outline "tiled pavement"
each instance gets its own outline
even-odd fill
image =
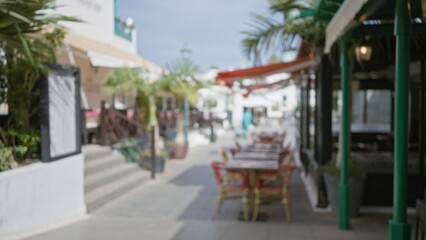
[[[298,174],[294,174],[291,185],[291,194],[293,201],[293,209],[294,219],[292,223],[286,223],[284,215],[284,210],[279,203],[263,206],[262,210],[268,213],[269,219],[265,222],[242,222],[237,220],[237,216],[241,208],[240,202],[231,200],[225,201],[222,212],[215,221],[211,221],[211,212],[214,204],[217,191],[214,179],[209,164],[211,160],[218,159],[217,148],[221,146],[232,146],[232,137],[221,137],[215,144],[193,147],[186,160],[168,162],[165,173],[158,175],[156,180],[144,183],[138,188],[92,213],[89,218],[61,228],[27,238],[33,240],[76,240],[95,239],[110,240],[115,239],[188,240],[242,239],[246,240],[303,239],[325,239],[330,240],[345,239],[350,240],[354,239],[373,240],[387,239],[387,224],[390,215],[363,215],[351,220],[352,230],[340,232],[337,228],[337,219],[335,215],[328,213],[313,213]]]

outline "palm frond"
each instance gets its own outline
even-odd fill
[[[324,33],[325,25],[321,22],[315,21],[312,15],[301,13],[314,10],[317,0],[270,0],[270,10],[272,14],[279,13],[284,16],[280,21],[273,18],[253,13],[251,14],[252,20],[248,25],[251,29],[242,32],[244,38],[241,43],[243,52],[249,59],[260,51],[267,51],[276,48],[280,50],[292,50],[293,42],[300,37],[305,42],[307,46],[313,49],[322,48],[325,38]]]
[[[268,17],[258,14],[253,13],[251,14],[253,21],[247,25],[251,27],[251,30],[246,31],[242,32],[246,37],[242,42],[243,51],[248,58],[255,54],[259,51],[266,51],[274,47],[279,46],[284,46],[294,38],[290,34],[286,34],[285,29],[285,24],[274,19],[270,17]]]
[[[290,13],[295,12],[300,12],[304,10],[311,9],[315,8],[315,1],[305,0],[270,0],[270,8],[269,8],[272,13],[280,13],[286,15],[290,15]]]
[[[51,42],[53,46],[47,46],[39,43],[47,40],[40,37],[47,28],[53,29],[53,31],[64,28],[58,25],[58,21],[78,21],[77,19],[56,14],[46,11],[55,0],[0,0],[0,43],[4,52],[15,52],[22,53],[34,67],[40,66],[35,56],[46,56],[45,52],[51,52],[51,49],[56,47],[59,42]],[[32,44],[39,46],[33,48]],[[49,54],[49,56],[54,56],[53,54]],[[41,61],[47,61],[45,59]]]

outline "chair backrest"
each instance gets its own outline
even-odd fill
[[[292,175],[293,171],[296,167],[296,165],[294,161],[290,161],[292,162],[285,163],[281,163],[278,170],[278,174],[282,177],[283,183],[283,190],[287,188],[288,188]]]
[[[219,186],[223,181],[222,172],[224,167],[224,163],[222,162],[217,161],[213,161],[211,164],[212,170],[213,170],[216,181],[216,182]]]
[[[219,148],[218,150],[219,154],[222,158],[222,159],[224,162],[228,162],[229,160],[229,158],[223,148]]]
[[[278,134],[275,138],[275,143],[276,143],[281,146],[282,146],[283,143],[285,139],[285,135],[286,137],[285,133],[280,133],[282,134]]]
[[[289,164],[293,159],[293,152],[286,149],[284,150],[282,150],[280,154],[280,158],[279,160],[280,164]]]
[[[294,161],[290,161],[292,162],[283,163],[282,162],[279,166],[278,172],[286,172],[293,171],[296,167],[296,163]]]
[[[216,182],[219,188],[223,187],[224,185],[228,185],[230,184],[235,186],[239,185],[239,187],[246,188],[248,187],[248,176],[244,172],[237,170],[230,170],[225,168],[225,162],[214,161],[210,164],[213,170],[215,176]]]
[[[235,144],[237,149],[240,150],[241,150],[242,147],[240,143],[236,140],[235,139]]]

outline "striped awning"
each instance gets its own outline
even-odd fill
[[[289,73],[302,70],[311,68],[315,65],[315,61],[312,56],[307,56],[301,57],[293,61],[279,63],[266,65],[243,69],[233,71],[219,72],[215,81],[219,84],[228,86],[232,86],[233,82],[245,79],[252,78],[259,78],[268,76],[273,74],[286,72]]]

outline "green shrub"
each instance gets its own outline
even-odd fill
[[[333,160],[328,162],[319,168],[321,174],[327,174],[335,177],[338,178],[340,177],[340,168],[337,168],[336,164]],[[358,163],[353,161],[349,161],[348,164],[348,176],[351,177],[361,178],[361,177],[365,176],[365,171],[363,167]]]
[[[12,168],[13,164],[15,164],[15,162],[13,154],[13,148],[9,147],[4,147],[3,144],[0,144],[0,171],[4,171]]]

